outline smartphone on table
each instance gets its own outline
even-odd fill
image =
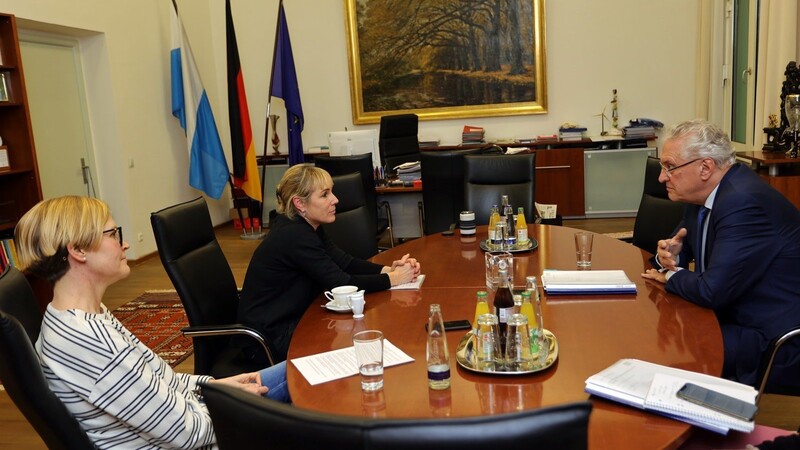
[[[687,383],[679,389],[676,395],[680,398],[730,416],[748,421],[752,421],[757,411],[757,406],[748,402],[711,390],[691,383]]]
[[[471,329],[472,327],[470,321],[466,320],[457,320],[453,321],[446,321],[443,323],[445,331],[459,330],[466,329]],[[426,331],[428,331],[428,325],[426,322],[425,327]]]

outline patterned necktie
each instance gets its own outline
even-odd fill
[[[704,222],[709,210],[709,209],[703,206],[699,209],[698,213],[697,240],[696,239],[697,244],[695,253],[696,271],[701,273],[705,270],[704,253],[705,236],[704,229]]]

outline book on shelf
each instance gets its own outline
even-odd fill
[[[545,291],[548,295],[589,294],[635,294],[637,290],[635,285],[622,270],[595,270],[587,271],[545,270],[542,275],[542,281]]]
[[[484,137],[485,132],[484,128],[475,126],[465,125],[462,132],[462,143],[481,143],[485,142]]]
[[[755,405],[757,392],[753,387],[718,377],[670,367],[635,359],[621,359],[602,371],[589,377],[585,383],[585,392],[644,410],[653,412],[725,435],[731,429],[750,433],[754,428],[754,422],[736,418],[687,401],[677,397],[676,393],[685,383],[690,382]]]

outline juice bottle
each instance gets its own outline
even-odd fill
[[[496,224],[500,219],[498,205],[493,205],[490,211],[490,214],[488,227],[488,231],[487,248],[496,248],[495,245],[497,245],[499,237],[496,236]]]
[[[485,291],[477,291],[477,297],[475,313],[473,325],[473,331],[477,336],[478,326],[478,319],[481,315],[489,313],[488,298],[488,293]]]
[[[528,232],[527,224],[525,218],[523,208],[519,206],[518,213],[516,219],[516,225],[517,241],[516,243],[519,248],[527,248],[529,243]]]
[[[531,300],[531,291],[524,291],[522,294],[522,303],[520,307],[520,314],[525,315],[528,321],[531,353],[535,355],[539,353],[539,345],[538,338],[539,332],[538,327],[539,327],[533,304]]]

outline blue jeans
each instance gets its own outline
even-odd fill
[[[289,395],[286,376],[286,363],[284,360],[283,362],[261,370],[259,374],[261,378],[261,385],[269,388],[266,398],[286,403],[291,403],[290,395]]]

